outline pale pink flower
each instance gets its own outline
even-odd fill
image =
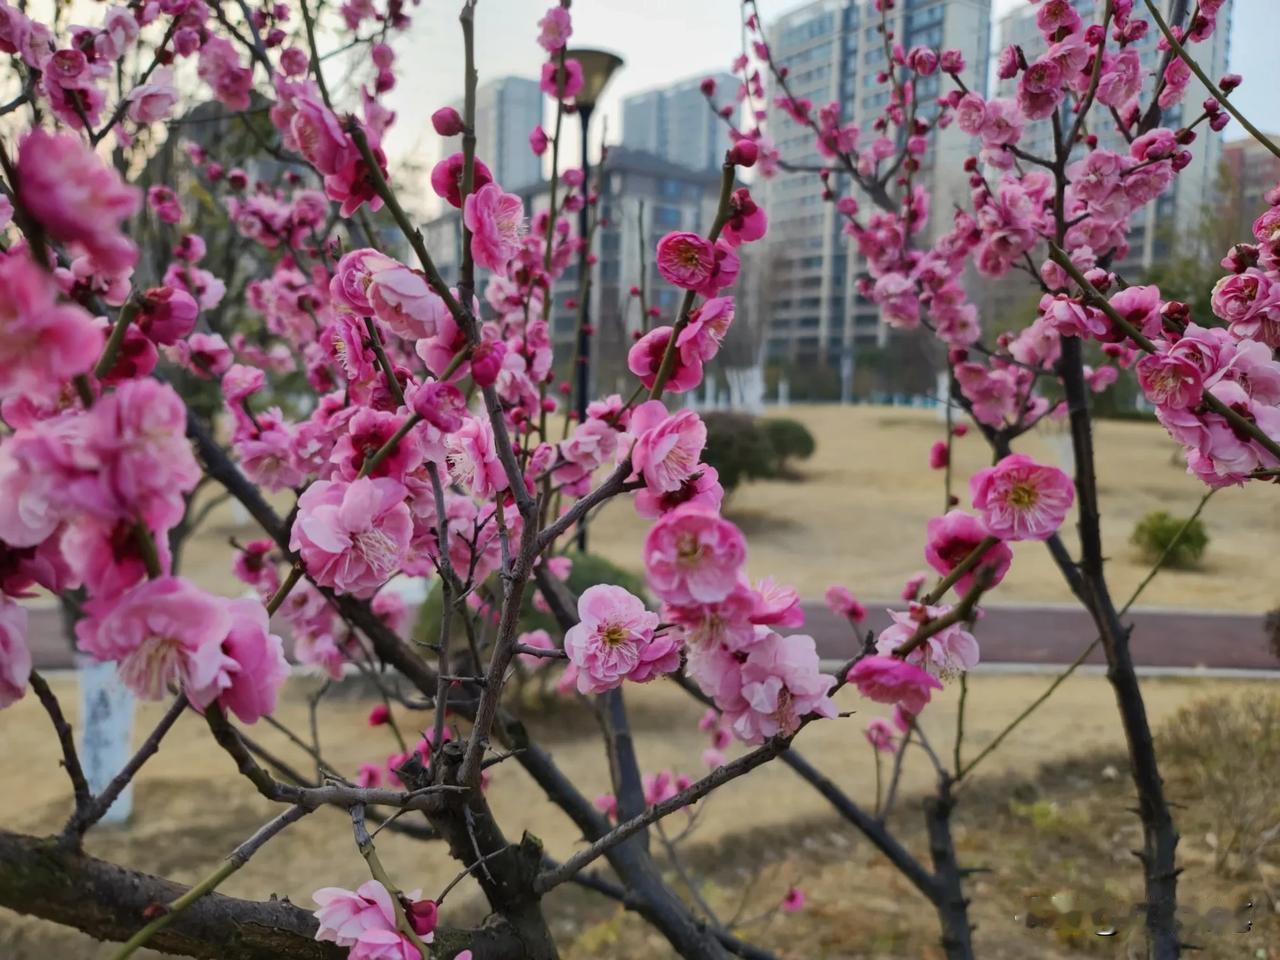
[[[10,705],[24,696],[32,667],[32,661],[26,639],[28,624],[27,609],[0,595],[0,710]]]
[[[219,675],[215,683],[204,689],[187,691],[191,702],[198,710],[203,710],[215,700],[225,709],[231,710],[244,724],[252,724],[262,717],[274,712],[279,689],[288,677],[290,669],[284,656],[282,639],[269,631],[267,611],[261,602],[255,599],[239,599],[225,602],[230,621],[230,629],[221,646],[223,654],[231,661]]]
[[[735,651],[745,650],[757,640],[757,629],[752,617],[756,610],[757,595],[743,582],[724,599],[714,602],[683,605],[664,605],[663,618],[677,627],[679,636],[693,658],[701,651],[714,648],[724,648]]]
[[[136,123],[148,124],[167,119],[178,101],[178,92],[175,85],[172,67],[158,67],[152,74],[147,83],[136,86],[126,97],[129,104],[127,116]]]
[[[72,377],[92,369],[103,348],[104,338],[88,313],[77,305],[58,302],[58,288],[50,276],[22,253],[13,253],[0,260],[0,399],[24,396],[40,401],[55,401]]]
[[[546,13],[537,23],[540,30],[538,41],[539,45],[550,54],[554,54],[563,49],[573,32],[570,11],[557,4],[548,9]]]
[[[726,709],[726,717],[736,735],[746,743],[756,744],[775,736],[790,736],[798,730],[803,719],[808,716],[834,717],[837,711],[828,694],[835,683],[835,677],[820,672],[819,659],[813,637],[798,634],[785,638],[768,630],[765,636],[749,648],[746,660],[741,669],[740,700]]]
[[[470,490],[475,496],[485,499],[491,498],[497,491],[507,489],[510,481],[498,457],[492,425],[487,418],[468,417],[457,430],[446,438],[447,457],[449,476],[453,481]]]
[[[542,629],[521,633],[517,638],[517,643],[522,646],[546,650],[552,650],[556,649],[555,645],[547,631]],[[525,668],[531,671],[539,670],[551,661],[547,658],[542,657],[529,653],[520,653],[515,657]]]
[[[826,590],[825,597],[826,604],[831,611],[838,616],[846,618],[856,624],[865,619],[867,611],[864,605],[858,601],[846,587],[839,585],[833,585]]]
[[[505,193],[496,183],[489,183],[467,196],[464,208],[464,223],[471,232],[471,250],[477,265],[496,271],[504,271],[511,260],[521,249],[524,232],[524,207],[519,196]]]
[[[298,500],[298,518],[292,529],[290,548],[299,551],[308,571],[319,584],[358,596],[367,597],[398,571],[406,556],[412,532],[412,520],[405,502],[406,492],[402,484],[389,478],[366,478],[352,482],[320,481],[312,484]]]
[[[734,318],[735,310],[733,298],[727,296],[709,298],[689,313],[689,322],[677,337],[677,346],[682,357],[689,363],[705,362],[713,358],[720,348]]]
[[[738,528],[712,511],[692,504],[679,507],[660,518],[647,535],[643,551],[648,582],[658,596],[666,602],[678,605],[690,605],[715,602],[725,598],[735,589],[746,554],[746,544]]]
[[[976,666],[979,658],[979,649],[976,639],[961,623],[948,626],[931,636],[907,655],[906,660],[936,674],[967,671]],[[881,632],[876,642],[876,650],[887,658],[897,648],[910,639],[924,622],[941,618],[952,609],[948,606],[929,607],[914,602],[908,612],[888,611],[892,624]]]
[[[375,314],[396,335],[408,340],[413,340],[435,336],[439,326],[447,312],[446,304],[429,286],[423,276],[397,262],[374,272],[367,296]]]
[[[653,400],[640,405],[633,413],[630,431],[637,437],[630,451],[635,473],[643,477],[648,489],[657,495],[668,494],[679,490],[698,468],[700,456],[706,441],[706,427],[696,412],[686,409],[670,415],[661,401]]]
[[[645,682],[660,674],[670,672],[679,666],[679,651],[675,640],[668,636],[655,637],[654,632],[659,622],[658,614],[646,610],[641,600],[620,587],[600,584],[588,588],[578,600],[579,623],[565,633],[564,647],[571,663],[578,668],[577,685],[580,692],[586,694],[601,693],[618,686],[625,680]]]
[[[791,627],[803,625],[805,619],[798,592],[794,588],[778,583],[771,577],[764,577],[756,584],[754,608],[751,615],[751,620],[754,624]]]
[[[941,516],[928,520],[925,553],[926,562],[943,576],[947,575],[969,555],[989,533],[981,520],[960,510],[952,510]],[[1012,550],[1006,543],[1000,542],[987,549],[977,566],[956,581],[955,588],[961,595],[968,592],[979,570],[987,570],[987,588],[996,586],[1002,581],[1012,562]]]
[[[696,290],[704,286],[714,275],[716,264],[716,251],[712,242],[695,233],[684,231],[674,231],[665,235],[657,244],[656,259],[659,272],[666,281],[681,288]]]
[[[983,512],[983,521],[991,534],[1004,540],[1046,540],[1056,532],[1063,522],[1074,501],[1074,488],[1068,476],[1057,468],[1038,464],[1025,454],[1013,454],[974,475],[970,483],[974,507]]]
[[[870,721],[865,732],[866,739],[876,751],[894,753],[897,749],[894,726],[890,722],[880,718],[875,718]]]
[[[910,714],[919,714],[931,699],[932,691],[942,689],[941,682],[919,667],[896,658],[878,655],[862,657],[849,671],[848,680],[855,685],[862,695],[876,702],[900,705]]]
[[[158,700],[165,696],[170,683],[179,683],[189,696],[209,688],[227,685],[227,675],[237,664],[222,652],[222,643],[233,624],[225,602],[202,591],[183,578],[164,576],[140,584],[118,598],[113,596],[92,599],[85,604],[86,616],[75,625],[79,649],[101,661],[118,660],[120,677],[127,686],[143,699]]]
[[[137,259],[137,247],[120,230],[121,223],[137,212],[141,202],[141,191],[123,182],[117,172],[105,163],[77,136],[70,134],[50,134],[38,128],[27,133],[21,141],[17,166],[18,194],[22,206],[54,240],[74,245],[88,254],[97,268],[108,273],[118,273],[134,265]]]
[[[337,303],[362,316],[372,316],[374,309],[370,297],[370,290],[375,274],[401,265],[393,259],[371,248],[361,248],[347,253],[339,260],[333,276],[329,283],[330,294]]]
[[[913,574],[907,579],[901,592],[901,598],[906,601],[914,600],[918,595],[927,577],[925,572],[921,571]]]
[[[452,384],[436,380],[432,380],[415,387],[411,386],[407,391],[407,399],[412,410],[434,427],[446,433],[452,433],[460,428],[467,411],[466,402],[460,390]]]
[[[322,888],[313,893],[312,898],[321,908],[314,912],[319,924],[315,939],[321,942],[333,942],[340,946],[352,948],[350,956],[371,960],[389,958],[396,960],[421,960],[420,952],[398,933],[393,895],[378,880],[368,880],[354,891],[338,888]],[[432,942],[433,933],[423,936],[424,942]]]

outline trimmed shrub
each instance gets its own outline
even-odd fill
[[[789,468],[789,461],[793,459],[806,460],[811,457],[816,448],[816,442],[811,432],[801,422],[786,418],[760,420],[760,425],[772,444],[776,455],[775,469],[780,474],[785,474]]]
[[[1137,524],[1131,537],[1131,542],[1137,546],[1146,560],[1153,563],[1165,556],[1164,565],[1177,569],[1189,569],[1198,565],[1210,541],[1199,518],[1189,520],[1173,516],[1166,511],[1155,511],[1148,514]]]
[[[747,414],[727,412],[711,412],[702,417],[707,429],[707,440],[702,459],[717,470],[721,484],[728,494],[744,481],[777,476],[777,453],[769,436],[756,418]]]

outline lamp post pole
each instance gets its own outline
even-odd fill
[[[583,80],[581,88],[575,95],[575,104],[580,119],[581,135],[582,205],[578,212],[578,235],[581,241],[578,259],[580,301],[577,352],[577,369],[572,373],[576,386],[575,408],[579,425],[584,422],[590,393],[590,369],[592,329],[590,311],[591,286],[590,219],[588,205],[590,194],[589,129],[591,117],[600,95],[612,75],[624,63],[620,57],[607,51],[579,48],[564,51],[565,59],[578,62]],[[579,551],[585,552],[587,548],[586,517],[578,522],[576,539]]]
[[[578,106],[581,128],[581,166],[583,177],[581,186],[582,204],[578,212],[578,234],[582,241],[579,251],[578,265],[582,302],[579,307],[581,320],[578,333],[576,383],[576,408],[578,425],[585,422],[590,388],[591,324],[591,291],[589,217],[588,203],[590,195],[590,173],[588,132],[594,105],[585,103]],[[584,554],[587,549],[587,527],[584,519],[577,525],[577,549]]]

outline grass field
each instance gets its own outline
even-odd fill
[[[1099,676],[1076,676],[982,767],[963,798],[957,839],[966,862],[993,870],[975,879],[984,958],[1058,957],[1055,938],[1011,924],[1012,911],[1029,893],[1079,889],[1094,897],[1132,898],[1136,868],[1126,850],[1138,841],[1111,691]],[[813,908],[794,918],[777,917],[747,930],[788,958],[934,957],[933,914],[858,836],[833,819],[823,800],[780,764],[771,764],[708,798],[688,849],[691,862],[707,877],[707,895],[730,916],[739,906],[744,877],[755,878],[741,907],[746,917],[767,914],[791,882],[808,890]],[[127,828],[97,829],[88,838],[91,853],[184,882],[194,882],[270,816],[270,807],[236,776],[231,760],[213,750],[198,717],[182,718],[137,783],[135,821]],[[225,892],[246,897],[286,896],[303,905],[319,885],[357,885],[367,877],[344,811],[321,810],[291,828],[225,885]],[[0,761],[0,826],[34,833],[57,830],[69,809],[68,791],[47,719],[30,696],[4,713],[6,751]],[[629,694],[643,769],[698,773],[705,737],[695,729],[700,709],[673,685],[657,682]],[[548,908],[568,957],[659,960],[670,955],[613,905],[568,888],[553,895]],[[859,716],[813,725],[796,745],[861,803],[874,802],[874,767],[861,734],[871,707],[845,694],[840,706],[863,711]],[[509,838],[531,830],[561,859],[579,846],[577,831],[530,783],[513,762],[494,767],[490,799]],[[589,796],[608,788],[607,764],[591,714],[576,706],[530,715],[530,727]],[[321,712],[319,740],[327,760],[346,773],[395,749],[385,728],[371,731],[363,721],[372,702],[347,689],[331,693]],[[979,675],[971,680],[965,753],[970,757],[1048,683],[1046,678]],[[110,952],[76,933],[0,911],[0,955],[7,960],[100,960]],[[379,854],[397,882],[433,895],[456,874],[456,863],[437,847],[383,834]],[[1269,688],[1261,683],[1162,680],[1145,683],[1149,713],[1157,724],[1197,697],[1228,691],[1258,697]],[[918,751],[906,766],[899,820],[912,847],[926,854],[914,793],[929,787],[931,773]],[[949,757],[956,704],[954,686],[925,712],[929,737]],[[292,680],[278,716],[296,730],[306,729],[306,698],[316,681]],[[308,758],[273,730],[260,725],[253,733],[269,749],[305,771]],[[451,923],[476,918],[476,889],[464,880],[445,908]],[[1203,836],[1187,835],[1181,853],[1194,864],[1205,849]],[[75,693],[72,681],[55,681],[55,689],[75,719]],[[138,729],[157,718],[159,707],[144,706]],[[1199,888],[1224,898],[1243,886]],[[1107,798],[1093,830],[1090,804]],[[1011,804],[1040,797],[1047,806]],[[1009,787],[1010,778],[1032,787]]]

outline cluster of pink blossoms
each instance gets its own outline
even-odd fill
[[[434,901],[421,899],[421,890],[404,894],[392,893],[378,880],[369,880],[354,891],[333,887],[317,889],[312,896],[320,908],[314,913],[320,924],[315,936],[316,940],[350,948],[349,960],[426,960],[416,945],[398,928],[394,897],[399,897],[405,917],[422,943],[431,944],[439,915]],[[470,960],[471,951],[463,951],[454,960]]]
[[[187,410],[173,388],[148,377],[158,352],[191,332],[196,306],[182,291],[157,287],[136,297],[137,312],[116,322],[130,324],[113,365],[98,360],[106,348],[101,328],[83,307],[64,298],[86,295],[74,270],[51,273],[18,244],[0,260],[0,291],[8,307],[0,318],[6,344],[23,348],[28,356],[7,366],[0,387],[0,412],[12,431],[0,444],[0,541],[5,703],[20,695],[31,666],[24,639],[25,614],[11,602],[37,585],[56,593],[82,586],[88,595],[75,631],[80,650],[98,659],[118,662],[122,680],[140,696],[158,700],[175,684],[199,710],[216,702],[250,724],[274,709],[276,693],[288,673],[280,639],[269,631],[265,608],[255,600],[230,601],[211,596],[184,579],[169,575],[168,533],[182,518],[200,472],[185,436]],[[132,262],[134,247],[119,231],[120,220],[136,208],[136,195],[77,138],[33,132],[23,139],[18,157],[19,199],[37,229],[111,271]],[[58,170],[77,173],[72,183],[47,183],[40,178]],[[77,380],[79,403],[70,400],[72,379]]]

